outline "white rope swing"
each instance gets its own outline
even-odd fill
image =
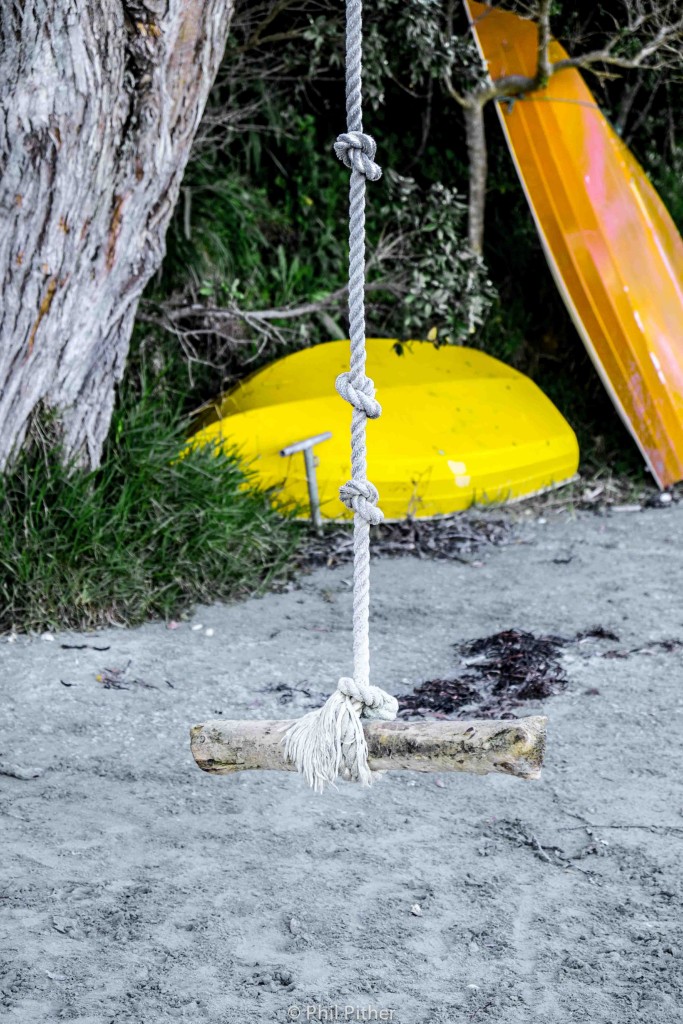
[[[347,131],[339,136],[335,144],[335,153],[350,169],[349,232],[349,282],[350,370],[336,379],[336,391],[353,406],[351,433],[351,480],[340,488],[340,498],[354,514],[353,629],[354,678],[343,677],[324,705],[299,719],[285,734],[285,756],[294,763],[314,790],[320,792],[339,777],[369,785],[373,779],[367,761],[368,752],[361,718],[395,719],[398,708],[396,698],[369,682],[369,625],[370,525],[376,525],[383,520],[377,489],[367,478],[366,419],[381,416],[381,405],[376,401],[374,382],[366,376],[365,299],[365,205],[366,179],[376,182],[381,176],[381,169],[374,161],[376,145],[372,137],[363,133],[361,92],[362,76],[362,0],[346,0],[346,97]]]

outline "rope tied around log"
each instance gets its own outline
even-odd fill
[[[381,407],[375,396],[375,384],[366,374],[365,303],[365,212],[366,180],[375,181],[381,177],[381,168],[375,163],[376,145],[372,137],[363,133],[361,93],[362,71],[362,0],[346,0],[346,97],[347,131],[339,136],[334,146],[336,155],[350,170],[349,215],[349,294],[350,370],[338,376],[335,384],[338,394],[352,405],[351,442],[351,479],[340,488],[340,498],[354,514],[353,625],[354,676],[340,678],[337,688],[324,705],[299,719],[285,735],[285,754],[315,791],[320,792],[339,777],[369,785],[371,781],[367,748],[361,718],[395,719],[399,705],[394,697],[369,682],[369,624],[370,526],[379,524],[383,518],[377,489],[367,478],[366,422],[381,416]]]
[[[326,784],[333,784],[338,777],[368,786],[372,781],[372,774],[368,765],[368,749],[361,719],[378,719],[388,721],[395,719],[398,708],[397,699],[378,687],[370,685],[360,686],[353,678],[341,677],[336,689],[324,705],[296,721],[285,736],[285,756],[294,763],[309,785],[317,792],[322,792]]]

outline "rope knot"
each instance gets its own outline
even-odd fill
[[[361,132],[351,131],[339,135],[334,145],[335,154],[347,167],[361,174],[370,181],[377,181],[382,175],[381,168],[373,161],[376,154],[376,144],[374,139],[370,136]]]
[[[373,381],[366,376],[352,382],[350,372],[345,372],[338,375],[335,382],[335,387],[339,395],[357,409],[363,411],[368,418],[375,419],[381,415],[382,407],[375,397],[375,386]]]
[[[316,792],[322,792],[327,784],[333,785],[338,777],[368,786],[374,778],[368,764],[368,749],[361,718],[376,718],[393,721],[399,708],[396,698],[374,685],[357,683],[353,678],[341,677],[336,688],[323,706],[296,720],[284,736],[285,756],[297,769]]]
[[[379,495],[376,487],[369,480],[350,480],[340,488],[339,495],[341,500],[346,506],[364,519],[371,525],[375,526],[382,522],[384,518],[382,510],[378,507]]]
[[[380,719],[390,721],[395,719],[398,711],[398,702],[396,698],[379,687],[368,684],[363,685],[358,683],[352,677],[340,677],[337,687],[339,692],[360,704],[359,714],[364,718],[373,719]]]

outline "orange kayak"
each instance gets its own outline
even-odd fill
[[[663,488],[683,479],[683,239],[645,173],[606,120],[578,70],[567,69],[552,77],[547,88],[515,101],[495,104],[503,130],[552,272],[577,329],[619,413],[635,439],[657,483]],[[536,68],[536,25],[513,14],[466,0],[473,31],[492,80],[508,74],[534,75]],[[554,62],[566,56],[563,47],[553,41],[550,56]]]

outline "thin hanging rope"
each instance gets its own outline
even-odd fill
[[[336,155],[350,168],[349,221],[349,285],[350,371],[339,375],[335,385],[338,393],[353,406],[351,430],[351,479],[340,488],[340,498],[354,514],[353,631],[354,677],[340,679],[337,689],[323,706],[298,720],[285,735],[285,753],[315,790],[321,791],[339,775],[368,785],[371,781],[361,717],[395,718],[398,706],[396,698],[370,683],[369,641],[370,526],[379,524],[383,519],[377,489],[367,478],[366,424],[368,418],[379,418],[382,409],[375,397],[375,383],[366,375],[365,298],[365,208],[366,180],[375,181],[381,177],[381,169],[374,161],[376,145],[372,137],[362,132],[362,0],[346,0],[346,97],[347,131],[338,137],[334,147]]]

